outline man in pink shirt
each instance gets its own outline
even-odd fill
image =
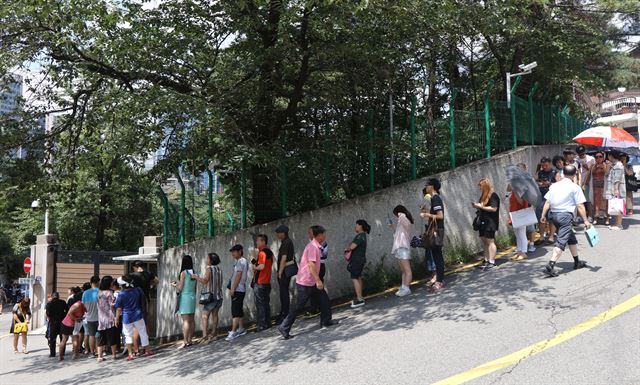
[[[286,318],[278,328],[285,340],[293,337],[289,333],[296,318],[298,309],[303,308],[309,299],[314,299],[319,303],[321,312],[320,321],[321,327],[327,327],[337,324],[332,319],[331,309],[329,305],[329,299],[319,275],[321,262],[321,246],[326,238],[326,230],[321,226],[312,226],[311,230],[313,238],[305,248],[299,264],[299,269],[296,280],[296,302],[291,308]]]

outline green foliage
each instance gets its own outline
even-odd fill
[[[456,237],[452,237],[446,244],[443,251],[445,260],[445,266],[453,266],[467,263],[472,262],[475,260],[474,256],[477,252],[472,247],[463,240]]]
[[[507,234],[496,234],[495,242],[496,246],[499,250],[503,250],[515,245],[516,240],[514,232],[510,228]]]
[[[384,264],[387,258],[386,254],[381,257],[379,262],[373,266],[371,262],[366,264],[363,275],[363,283],[364,287],[363,290],[365,294],[376,293],[383,291],[401,281],[401,275],[397,269],[387,269]]]

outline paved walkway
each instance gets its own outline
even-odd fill
[[[130,362],[125,361],[97,363],[93,360],[66,361],[62,364],[49,357],[43,336],[30,337],[29,344],[32,354],[12,355],[9,338],[0,339],[1,358],[0,384],[51,383],[57,384],[182,382],[207,382],[221,384],[283,384],[294,383],[317,384],[386,384],[390,383],[417,384],[433,383],[461,373],[473,384],[640,384],[640,307],[632,307],[614,318],[597,319],[591,328],[536,354],[527,354],[512,365],[473,379],[471,369],[555,336],[613,308],[617,305],[640,295],[640,214],[624,219],[625,230],[616,232],[598,226],[602,240],[597,248],[589,248],[581,231],[579,235],[581,257],[589,262],[590,268],[573,271],[571,257],[566,253],[558,264],[561,274],[556,278],[545,278],[541,272],[551,248],[540,249],[528,259],[520,262],[502,261],[495,270],[483,273],[474,269],[448,277],[447,288],[439,294],[430,293],[425,287],[417,287],[411,296],[398,298],[391,294],[370,300],[362,310],[340,309],[333,316],[341,322],[338,327],[320,330],[315,319],[296,323],[292,332],[297,337],[286,342],[279,338],[275,330],[249,335],[233,342],[220,341],[179,351],[173,348],[161,349],[156,357]]]

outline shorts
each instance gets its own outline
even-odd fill
[[[573,220],[574,218],[573,213],[567,212],[556,212],[550,214],[550,218],[551,222],[555,225],[557,230],[556,235],[557,233],[555,246],[564,251],[567,244],[570,245],[576,245],[578,242],[572,227]]]
[[[98,321],[84,321],[84,325],[85,335],[91,337],[95,337],[97,332],[98,325]]]
[[[96,335],[97,341],[97,346],[105,347],[106,346],[113,346],[117,344],[118,335],[118,331],[115,326],[104,330],[99,330]]]
[[[404,247],[400,247],[393,252],[393,256],[398,259],[403,260],[410,260],[411,258],[411,254],[409,249]]]
[[[235,292],[233,297],[232,298],[231,310],[232,312],[232,318],[239,318],[244,316],[243,307],[243,303],[245,295],[245,293],[243,292]]]
[[[347,269],[350,273],[351,275],[351,279],[358,279],[362,277],[364,268],[366,261],[350,261],[348,265],[347,264]]]
[[[76,336],[74,335],[84,334],[83,322],[76,322],[73,331],[73,335]]]
[[[484,230],[480,230],[479,232],[479,236],[484,238],[491,239],[495,239],[495,235],[496,231]]]
[[[223,301],[223,299],[218,299],[220,300],[214,300],[213,302],[203,305],[203,310],[204,312],[208,312],[221,308]]]
[[[63,325],[65,324],[61,324],[60,330],[60,334],[69,336],[74,335],[74,327]]]

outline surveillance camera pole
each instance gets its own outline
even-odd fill
[[[512,74],[509,72],[506,73],[506,88],[507,104],[507,108],[511,109],[511,79],[518,76],[531,74],[532,70],[527,70],[529,71],[525,71],[518,73]]]

